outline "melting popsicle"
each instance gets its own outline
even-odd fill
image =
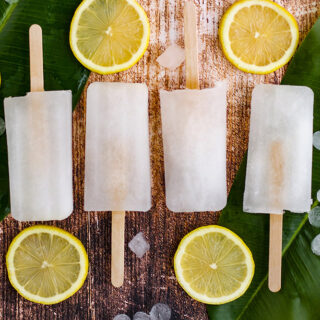
[[[104,83],[98,82],[90,85],[87,94],[86,154],[85,165],[85,211],[112,211],[112,253],[111,280],[113,285],[117,287],[122,286],[123,280],[124,217],[125,211],[148,211],[151,206],[151,189],[148,122],[148,90],[146,84],[118,83]]]
[[[249,143],[243,210],[252,213],[270,213],[269,282],[270,291],[279,291],[281,286],[282,223],[282,216],[285,210],[297,213],[308,212],[312,203],[311,194],[313,121],[313,92],[309,87],[262,84],[255,87],[252,97]]]
[[[33,24],[30,28],[30,69],[31,91],[25,97],[9,97],[4,100],[5,117],[8,149],[11,208],[12,217],[20,221],[34,221],[59,220],[67,218],[73,210],[72,173],[72,98],[71,91],[50,91],[44,92],[43,79],[42,34],[41,27]]]
[[[175,212],[214,211],[221,210],[226,204],[227,199],[226,180],[226,99],[227,86],[226,82],[217,82],[214,88],[199,90],[197,31],[197,18],[195,6],[188,0],[185,5],[185,36],[186,70],[187,90],[165,91],[161,89],[160,94],[164,151],[166,199],[167,208]]]

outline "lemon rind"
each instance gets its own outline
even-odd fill
[[[288,63],[295,52],[299,42],[299,28],[297,22],[292,14],[276,3],[269,0],[241,0],[236,2],[227,10],[222,19],[219,29],[219,36],[223,51],[228,60],[239,69],[248,73],[261,74],[266,74],[274,72]],[[278,13],[287,21],[290,26],[291,34],[293,38],[290,46],[282,57],[282,58],[275,62],[264,66],[258,66],[253,64],[249,64],[244,62],[234,54],[231,48],[228,35],[230,26],[236,13],[242,8],[251,6],[254,5],[259,5],[268,7],[275,10]]]
[[[210,225],[195,229],[184,237],[181,241],[174,257],[174,268],[176,276],[178,282],[188,295],[195,300],[203,303],[216,305],[225,303],[230,302],[240,297],[247,290],[251,283],[254,274],[255,266],[251,251],[250,250],[240,237],[230,230],[226,228],[216,225]],[[200,294],[191,288],[189,284],[185,281],[182,275],[183,274],[182,269],[180,263],[186,247],[190,242],[193,238],[212,232],[219,232],[225,235],[235,243],[239,245],[243,252],[246,258],[246,264],[248,268],[248,272],[246,278],[242,283],[239,289],[238,289],[230,295],[216,298],[209,297],[204,294]]]
[[[72,19],[71,24],[69,36],[69,41],[71,49],[74,55],[79,62],[88,69],[94,72],[101,74],[111,74],[127,70],[136,64],[142,57],[146,51],[148,47],[150,38],[150,26],[148,17],[145,11],[142,7],[137,1],[133,0],[125,0],[134,7],[139,15],[144,27],[144,35],[140,42],[144,45],[139,48],[139,49],[132,57],[128,62],[118,65],[106,67],[101,66],[94,63],[89,59],[86,58],[79,50],[76,44],[76,30],[77,32],[76,24],[77,26],[82,12],[95,0],[85,0],[80,4],[76,10]]]
[[[58,303],[67,299],[77,292],[83,285],[87,277],[89,264],[88,260],[88,256],[84,247],[81,241],[70,233],[58,227],[41,225],[36,225],[31,227],[27,228],[22,231],[14,238],[9,247],[6,256],[6,262],[9,281],[19,294],[29,301],[41,304],[49,305]],[[29,235],[43,232],[47,232],[51,234],[57,235],[63,238],[76,247],[79,252],[80,260],[80,269],[78,278],[68,290],[61,294],[59,294],[49,298],[42,297],[33,294],[24,289],[19,283],[16,277],[13,262],[14,254],[20,243]]]

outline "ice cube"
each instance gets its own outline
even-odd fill
[[[318,190],[317,195],[317,200],[320,201],[320,190]]]
[[[320,207],[318,206],[310,210],[310,211],[308,215],[309,221],[312,226],[316,227],[320,227]]]
[[[172,45],[171,45],[158,57],[156,61],[163,67],[173,70],[180,66],[184,61],[185,59],[185,50],[183,49],[179,46],[175,44],[174,44]]]
[[[150,317],[151,315],[152,320],[169,320],[171,317],[171,309],[168,305],[161,303],[156,303],[152,308],[150,312]]]
[[[320,234],[316,236],[313,240],[311,244],[311,249],[314,254],[318,256],[320,256]]]
[[[133,318],[133,320],[151,320],[152,318],[147,314],[143,312],[139,312],[135,313],[135,314]]]
[[[146,252],[150,249],[150,245],[146,240],[142,232],[139,232],[129,243],[128,245],[131,251],[135,253],[138,258],[142,258]]]
[[[125,314],[120,314],[116,315],[113,319],[114,320],[130,320],[130,317]]]
[[[318,131],[314,133],[313,136],[313,145],[316,149],[320,150],[320,131]]]
[[[5,131],[5,123],[4,119],[0,117],[0,137]]]

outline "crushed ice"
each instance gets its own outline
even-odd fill
[[[152,320],[169,320],[171,317],[171,309],[168,305],[161,303],[156,303],[152,308],[150,312],[150,317],[151,315]]]
[[[161,303],[156,303],[152,308],[150,312],[150,314],[148,314],[144,312],[138,312],[133,316],[133,320],[170,320],[171,318],[171,309],[168,305]],[[130,319],[127,315],[123,314],[119,314],[112,319],[115,320],[130,320]]]
[[[176,44],[172,44],[158,57],[156,61],[163,67],[173,70],[180,66],[184,61],[185,59],[185,50]]]
[[[318,131],[314,133],[313,136],[313,145],[316,149],[320,150],[320,131]]]
[[[318,256],[320,256],[320,234],[316,236],[311,243],[311,249],[314,254]]]
[[[152,318],[147,314],[143,312],[138,312],[134,315],[133,320],[151,320]]]
[[[320,207],[318,206],[310,210],[309,215],[308,213],[308,218],[311,225],[315,227],[320,227]]]
[[[128,245],[131,251],[135,253],[138,258],[142,258],[146,252],[150,249],[150,245],[146,240],[142,232],[139,232],[129,243]]]

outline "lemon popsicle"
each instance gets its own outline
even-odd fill
[[[32,221],[59,220],[67,218],[73,212],[72,169],[72,96],[71,91],[43,91],[42,40],[41,28],[34,24],[30,29],[30,58],[31,92],[23,97],[9,97],[4,100],[5,119],[7,136],[10,186],[11,214],[14,218],[21,221]]]
[[[151,206],[151,193],[149,147],[148,122],[148,91],[145,84],[107,83],[93,83],[88,87],[87,100],[86,155],[85,164],[85,210],[90,211],[148,211]]]
[[[148,123],[148,90],[146,84],[106,83],[94,83],[89,86],[87,94],[86,154],[85,165],[85,201],[84,206],[86,211],[112,211],[111,268],[111,282],[115,287],[119,287],[123,284],[124,276],[124,253],[125,211],[148,211],[151,206],[151,189]]]
[[[252,98],[249,143],[243,210],[252,213],[270,213],[269,264],[269,271],[268,286],[271,291],[276,292],[281,289],[282,232],[283,214],[285,210],[300,213],[309,211],[312,204],[311,193],[313,122],[313,102],[314,96],[311,88],[299,86],[269,85],[257,85],[253,92]]]
[[[164,150],[165,172],[166,202],[169,209],[175,212],[214,211],[221,210],[226,204],[227,197],[226,182],[226,100],[227,82],[217,82],[214,88],[199,90],[179,90],[168,92],[161,89],[160,93]]]
[[[312,146],[313,138],[313,91],[307,87],[298,86],[270,85],[264,84],[256,86],[253,92],[251,113],[249,143],[246,180],[243,206],[245,212],[282,214],[286,210],[298,213],[309,212],[312,201],[311,193]]]
[[[167,208],[175,212],[212,211],[221,210],[226,204],[227,199],[226,180],[226,102],[227,83],[223,81],[215,84],[214,88],[199,90],[198,47],[197,20],[197,11],[193,1],[186,1],[184,9],[184,29],[186,64],[186,90],[167,91],[161,90],[160,95],[164,152],[166,199]]]

